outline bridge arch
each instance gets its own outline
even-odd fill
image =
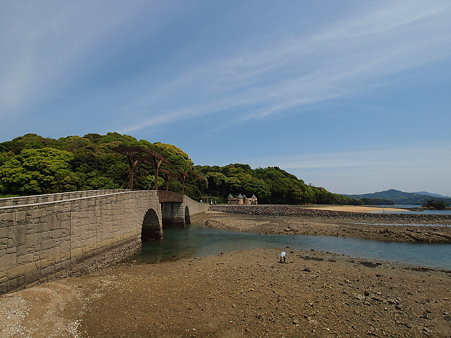
[[[143,219],[141,237],[142,242],[145,242],[153,240],[162,238],[162,233],[161,224],[157,212],[153,209],[148,209]]]
[[[188,206],[185,206],[184,218],[185,220],[185,226],[187,226],[191,224],[190,218],[190,214]]]

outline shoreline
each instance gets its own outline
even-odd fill
[[[419,243],[434,243],[451,244],[451,215],[422,215],[374,214],[354,212],[344,212],[328,210],[309,209],[287,206],[237,207],[222,207],[216,206],[209,211],[196,217],[192,221],[212,228],[245,232],[273,234],[348,237],[353,238],[388,241]],[[424,227],[420,224],[432,224]]]
[[[358,210],[359,206],[345,206],[349,211],[342,211],[322,209],[297,205],[258,205],[254,206],[244,205],[211,205],[208,211],[215,211],[224,212],[232,214],[258,215],[275,216],[301,216],[315,218],[347,219],[345,218],[357,219],[378,220],[378,219],[402,222],[419,223],[417,222],[430,223],[447,224],[451,225],[451,214],[407,214],[385,213],[365,212],[351,211]],[[374,208],[380,211],[385,210],[382,208]]]
[[[362,212],[364,213],[369,212],[396,211],[406,211],[406,209],[398,208],[392,208],[388,207],[386,208],[371,206],[358,206],[338,205],[313,205],[309,206],[303,206],[301,207],[306,209],[321,210],[341,211],[348,212]]]

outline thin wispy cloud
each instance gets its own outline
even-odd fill
[[[33,109],[33,104],[54,99],[61,87],[69,86],[85,71],[96,64],[89,64],[98,53],[100,46],[115,35],[119,35],[140,8],[136,6],[136,2],[125,3],[118,1],[111,1],[107,3],[100,1],[92,1],[88,3],[47,1],[37,2],[30,1],[19,3],[12,1],[6,1],[0,4],[0,33],[1,59],[0,74],[0,114],[12,114]]]
[[[250,159],[249,163],[254,167],[277,166],[297,175],[308,183],[316,185],[323,185],[330,190],[340,193],[363,193],[393,188],[402,189],[406,191],[421,191],[427,189],[450,195],[451,187],[447,182],[451,165],[451,144],[429,144],[425,146],[376,149],[364,151],[307,154],[295,154],[287,156],[270,157],[254,159]]]
[[[291,108],[343,97],[371,89],[377,81],[409,69],[422,66],[451,56],[451,3],[442,1],[391,1],[373,3],[361,12],[356,12],[346,18],[327,26],[322,25],[318,32],[297,38],[294,31],[289,37],[282,37],[268,45],[254,49],[250,46],[243,46],[243,52],[231,55],[194,68],[180,75],[180,79],[173,79],[154,94],[152,87],[135,101],[128,103],[124,110],[131,106],[139,111],[153,111],[151,118],[136,117],[143,120],[122,130],[136,130],[174,121],[169,116],[186,119],[243,107],[238,118],[231,114],[231,118],[240,121],[266,117]],[[180,106],[165,103],[175,99]],[[183,105],[183,114],[177,113]]]
[[[233,48],[224,47],[225,53],[200,63],[192,60],[174,72],[159,74],[159,81],[151,81],[155,76],[153,67],[148,74],[144,68],[140,76],[117,84],[114,92],[110,93],[111,127],[116,123],[124,131],[134,131],[172,122],[242,108],[238,117],[231,113],[229,118],[240,122],[267,117],[297,107],[352,95],[372,88],[375,82],[407,69],[418,67],[451,56],[451,4],[447,1],[422,1],[402,0],[372,2],[356,8],[350,8],[333,19],[320,20],[306,32],[292,28],[288,30],[282,29],[273,37],[270,27],[280,22],[268,22],[268,30],[262,29],[257,40],[235,38]],[[136,32],[137,44],[141,38],[144,45],[151,29],[161,30],[171,18],[159,19],[159,13],[169,14],[183,11],[182,5],[169,2],[166,7],[159,4],[132,1],[126,5],[120,2],[111,2],[107,7],[103,1],[94,1],[88,6],[84,3],[58,3],[51,6],[47,3],[29,3],[25,6],[12,6],[12,2],[3,3],[0,41],[6,52],[2,54],[2,66],[0,70],[0,112],[11,114],[23,112],[37,104],[57,98],[61,88],[69,86],[85,72],[92,72],[102,65],[101,48],[114,48],[113,41],[128,29],[131,21],[147,22],[146,32]],[[98,88],[92,95],[109,100]],[[118,40],[119,47],[124,41]],[[129,124],[130,116],[134,122]]]
[[[295,154],[286,156],[270,157],[255,159],[251,159],[250,162],[254,167],[279,166],[287,169],[307,169],[365,167],[379,168],[383,167],[410,168],[420,169],[425,167],[443,167],[447,168],[451,167],[451,156],[445,156],[451,153],[451,145],[441,144],[431,144],[427,146],[395,148],[376,149],[361,151],[321,153],[309,154]]]

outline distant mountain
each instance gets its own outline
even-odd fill
[[[447,197],[440,197],[422,194],[420,193],[409,193],[393,189],[385,191],[365,194],[355,195],[345,195],[353,198],[357,198],[361,199],[365,198],[372,199],[383,199],[390,200],[394,202],[394,204],[406,204],[421,205],[428,200],[433,199],[444,200],[446,203],[451,204],[451,198]]]
[[[427,192],[423,191],[424,192],[413,192],[414,194],[418,194],[432,197],[448,199],[451,198],[451,196],[447,196],[439,194]]]

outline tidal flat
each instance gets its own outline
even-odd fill
[[[444,243],[451,244],[451,218],[448,214],[444,216],[426,215],[419,216],[415,215],[405,215],[371,214],[360,212],[352,212],[360,207],[348,207],[348,212],[307,209],[316,214],[312,215],[283,215],[285,211],[283,206],[266,207],[269,212],[282,213],[282,215],[247,214],[211,211],[197,215],[193,222],[205,224],[205,226],[218,229],[257,233],[299,235],[344,237],[374,240],[397,242],[428,243]],[[222,208],[226,211],[230,208]]]
[[[196,337],[234,337],[365,336],[421,337],[426,336],[447,337],[451,331],[451,312],[450,308],[451,270],[374,260],[315,250],[303,250],[283,247],[242,250],[201,257],[191,257],[154,264],[141,263],[137,260],[124,263],[83,276],[66,278],[0,296],[0,337],[29,336],[63,336],[78,337],[119,336]],[[303,228],[292,224],[292,230],[287,219],[268,220],[268,216],[233,215],[210,212],[193,217],[193,221],[232,230],[266,232],[296,233]],[[281,249],[287,251],[288,259],[286,263],[279,263],[278,255]],[[338,226],[326,222],[324,228],[341,234]],[[316,226],[319,235],[324,235],[324,230]]]
[[[283,336],[288,337],[311,336],[361,336],[365,335],[418,337],[423,336],[445,337],[449,335],[451,324],[450,302],[451,276],[450,272],[392,263],[371,261],[340,255],[315,251],[287,250],[288,257],[287,264],[278,263],[278,249],[255,249],[212,256],[184,259],[156,264],[125,263],[80,277],[68,278],[0,296],[0,333],[2,337],[25,335],[32,336],[68,336],[77,337],[118,336],[206,337]]]

